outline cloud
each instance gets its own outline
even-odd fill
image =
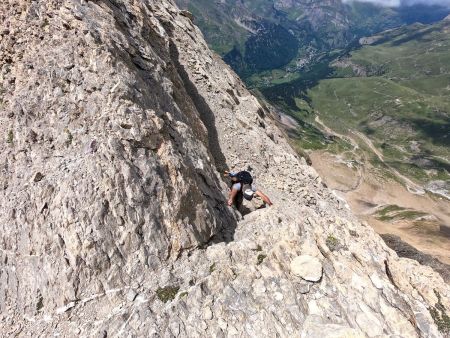
[[[352,2],[356,1],[361,2],[365,2],[377,4],[382,6],[391,7],[398,7],[401,5],[405,6],[417,4],[432,5],[437,5],[450,6],[450,0],[343,0],[343,2]]]

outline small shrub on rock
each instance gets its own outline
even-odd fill
[[[216,270],[216,263],[214,263],[210,266],[209,270],[211,274],[212,273]]]
[[[7,137],[7,143],[9,144],[13,144],[14,140],[14,135],[12,130],[9,130]]]
[[[66,142],[65,142],[67,147],[71,145],[73,141],[73,136],[69,129],[66,128],[65,131],[67,135]]]
[[[259,254],[257,257],[257,265],[263,264],[262,263],[267,256],[268,255],[263,254]]]
[[[180,288],[179,286],[169,286],[162,288],[158,288],[158,290],[156,292],[157,295],[160,300],[165,303],[174,299]]]
[[[255,249],[251,249],[254,251],[261,252],[262,250],[261,244],[260,246],[259,243]]]
[[[438,298],[438,302],[435,306],[430,308],[429,311],[434,321],[437,326],[439,331],[445,335],[445,336],[450,335],[450,318],[446,312],[446,308],[445,307],[442,303],[442,299],[440,294],[438,291],[434,290],[434,292]]]
[[[339,240],[332,235],[329,235],[326,240],[326,244],[330,251],[334,251],[339,249],[340,248],[340,244]]]
[[[350,235],[354,237],[359,237],[358,233],[354,230],[349,230]]]

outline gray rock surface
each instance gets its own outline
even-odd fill
[[[201,34],[185,12],[181,12],[168,0],[136,0],[96,1],[70,0],[24,1],[14,0],[0,3],[0,90],[1,96],[0,141],[0,330],[2,337],[30,336],[91,337],[222,337],[313,336],[398,337],[443,337],[446,331],[436,325],[450,307],[450,289],[440,275],[414,261],[398,257],[370,227],[355,220],[345,203],[324,187],[317,173],[294,153],[268,113],[247,90],[231,70],[207,48]],[[219,173],[226,168],[237,170],[251,166],[258,185],[274,200],[274,207],[257,209],[242,218],[224,204],[227,187]],[[308,283],[290,272],[290,261],[304,254],[321,260],[324,272],[319,283]],[[331,252],[327,245],[330,236],[340,241]]]

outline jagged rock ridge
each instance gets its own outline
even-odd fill
[[[449,306],[450,287],[430,268],[408,259],[399,259],[370,228],[358,222],[349,212],[345,202],[326,189],[315,171],[293,152],[269,115],[224,63],[209,51],[198,29],[191,23],[189,14],[178,10],[170,1],[111,1],[54,0],[1,2],[1,100],[0,129],[5,141],[0,144],[1,185],[0,242],[0,330],[4,336],[248,336],[357,337],[402,336],[440,337],[446,334],[441,322]],[[224,168],[241,169],[250,165],[260,187],[276,202],[274,208],[255,210],[242,219],[225,206],[226,184],[219,175]]]

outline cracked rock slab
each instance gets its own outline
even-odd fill
[[[301,255],[303,256],[298,256],[292,261],[290,265],[291,271],[294,275],[298,276],[308,281],[314,282],[318,282],[321,278],[323,269],[322,264],[318,258],[307,255]]]

